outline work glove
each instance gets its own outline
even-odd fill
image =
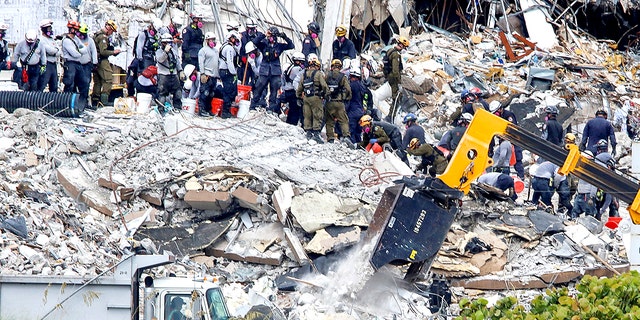
[[[200,78],[201,83],[207,83],[207,82],[209,79],[210,78],[206,75],[202,74]]]
[[[369,143],[372,144],[378,143],[376,142],[379,141],[375,138],[371,139],[370,139]]]
[[[183,71],[180,71],[179,73],[179,77],[180,81],[184,81],[186,80],[186,76]]]
[[[45,73],[46,71],[46,67],[45,65],[41,65],[40,68],[40,73],[41,75]]]
[[[171,46],[172,45],[168,44],[164,47],[164,51],[168,53],[169,52],[171,51]],[[185,56],[188,60],[190,57],[191,56],[186,56],[189,54],[185,54]]]

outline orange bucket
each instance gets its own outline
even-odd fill
[[[237,95],[235,101],[236,105],[237,103],[238,105],[241,100],[250,100],[249,98],[252,87],[250,86],[238,84],[237,87]]]
[[[218,115],[218,117],[221,113],[223,104],[223,100],[218,98],[213,98],[211,102],[211,113],[214,115]]]
[[[609,217],[607,223],[606,221],[605,226],[611,229],[616,229],[619,225],[622,219],[622,217]]]
[[[517,176],[512,176],[512,177],[514,181],[514,191],[519,194],[520,193],[524,190],[524,182]]]
[[[235,107],[231,107],[230,110],[230,112],[234,117],[237,116],[237,115],[239,108]]]

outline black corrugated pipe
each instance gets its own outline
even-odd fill
[[[87,103],[86,99],[81,99],[77,93],[64,92],[62,93],[53,92],[13,91],[0,91],[0,107],[5,109],[11,113],[19,108],[27,108],[25,109],[44,111],[52,115],[60,117],[78,117],[82,114]]]

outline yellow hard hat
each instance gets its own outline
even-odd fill
[[[418,138],[413,138],[410,142],[408,147],[409,147],[410,150],[414,150],[418,148],[420,146],[420,142]]]
[[[369,125],[371,125],[373,119],[372,118],[370,115],[365,115],[361,117],[359,121],[359,125],[362,127]]]
[[[404,47],[408,47],[410,46],[410,42],[406,37],[402,36],[401,35],[398,39],[398,43],[402,44]]]
[[[338,59],[333,59],[331,62],[331,67],[336,67],[341,68],[342,66],[342,62]]]
[[[105,24],[106,26],[110,26],[114,31],[117,31],[117,26],[114,20],[107,20]]]
[[[572,133],[567,133],[564,138],[566,143],[575,143],[576,141],[576,136]]]
[[[89,28],[87,24],[86,23],[82,23],[80,26],[79,31],[80,33],[87,34],[89,30]]]
[[[339,25],[341,26],[336,27],[335,32],[336,36],[342,37],[340,36],[346,36],[347,32],[347,28],[343,25]]]

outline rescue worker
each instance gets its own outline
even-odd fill
[[[296,90],[299,84],[299,80],[298,76],[304,72],[305,55],[301,52],[294,52],[292,55],[292,62],[282,74],[281,82],[283,83],[282,89],[284,96],[284,102],[288,104],[288,109],[286,121],[289,124],[297,126],[302,119],[302,106],[298,104],[298,100],[296,96]],[[294,81],[298,78],[298,82]]]
[[[544,161],[538,165],[535,171],[532,175],[532,180],[531,185],[533,189],[533,194],[532,201],[534,205],[538,206],[538,208],[543,210],[549,207],[553,208],[551,201],[554,191],[554,177],[556,174],[559,167],[549,161]]]
[[[181,311],[183,306],[186,304],[182,298],[175,296],[177,297],[173,297],[170,303],[168,320],[184,320],[186,319],[185,315]]]
[[[26,74],[28,78],[23,91],[39,91],[39,77],[45,74],[47,58],[45,48],[38,38],[36,30],[30,29],[25,34],[25,39],[16,45],[11,62],[14,64],[19,60],[24,71],[26,67]],[[23,70],[23,79],[25,74]]]
[[[195,100],[199,99],[201,90],[201,83],[199,77],[200,74],[194,66],[190,64],[186,64],[184,68],[184,73],[186,78],[183,85],[182,98],[187,98]]]
[[[177,51],[172,44],[174,38],[169,34],[166,33],[161,35],[161,46],[156,52],[156,59],[158,71],[158,100],[163,104],[167,104],[171,100],[173,109],[181,109],[182,104],[181,99],[182,86],[180,82],[185,80],[185,77],[179,55]],[[157,107],[161,113],[168,111],[162,105]]]
[[[598,220],[600,216],[607,208],[609,208],[609,216],[619,216],[618,212],[619,204],[617,198],[605,193],[601,190],[597,190],[599,191],[599,198],[597,193],[596,202],[596,206],[599,210],[599,215],[597,216]],[[615,170],[616,161],[613,157],[608,151],[608,145],[607,140],[601,139],[596,145],[597,152],[595,158],[596,162],[602,165],[607,167],[611,170]],[[604,204],[603,205],[604,197],[609,197],[605,207]],[[599,208],[604,206],[601,213]]]
[[[8,30],[8,25],[4,24],[0,24],[0,70],[8,70],[15,69],[15,64],[12,65],[11,61],[9,60],[8,43],[5,39],[6,33],[7,28]]]
[[[94,35],[94,40],[98,53],[98,65],[93,74],[93,82],[92,101],[99,101],[104,105],[109,105],[109,97],[111,92],[113,81],[113,72],[108,57],[117,55],[122,51],[119,49],[115,49],[110,39],[111,35],[117,31],[117,24],[112,20],[108,20],[100,31]]]
[[[157,79],[158,71],[156,65],[151,65],[141,72],[137,78],[134,84],[136,93],[144,93],[151,94],[154,100],[158,98],[158,94]]]
[[[159,33],[158,29],[162,28],[162,19],[154,18],[147,28],[139,32],[136,41],[134,51],[135,58],[137,59],[138,69],[139,72],[151,65],[156,65],[155,54],[160,45]]]
[[[583,130],[582,140],[580,144],[580,151],[589,150],[594,154],[597,152],[596,147],[597,142],[603,139],[608,140],[612,148],[611,156],[615,157],[616,153],[616,146],[617,144],[613,126],[611,124],[607,119],[607,112],[601,109],[596,111],[596,117],[587,122]]]
[[[77,86],[76,83],[80,83],[90,77],[90,75],[85,75],[84,70],[81,65],[80,62],[82,55],[87,53],[89,49],[82,44],[77,38],[76,33],[81,26],[75,21],[68,21],[67,25],[68,31],[67,35],[62,39],[62,55],[64,62],[64,67],[63,65],[64,72],[62,81],[64,86],[64,92],[73,92]]]
[[[356,59],[357,53],[354,43],[346,37],[347,33],[347,26],[341,25],[335,28],[335,32],[336,38],[333,42],[332,49],[333,47],[333,59],[337,59],[341,61],[348,59]]]
[[[326,78],[327,85],[329,89],[328,97],[325,106],[325,114],[327,142],[333,143],[336,137],[334,129],[337,121],[343,135],[339,140],[345,143],[349,146],[353,146],[350,139],[351,134],[349,130],[349,122],[345,107],[345,101],[350,101],[352,96],[351,87],[347,78],[344,74],[339,71],[342,69],[342,62],[335,58],[331,63],[331,70],[327,73]]]
[[[386,143],[391,142],[389,137],[381,126],[373,126],[373,120],[370,115],[365,115],[360,118],[359,124],[363,130],[362,139],[359,146],[363,148],[367,151],[373,150],[374,153],[381,152],[383,150],[381,146]]]
[[[407,113],[403,119],[403,123],[406,130],[403,137],[402,147],[405,149],[408,147],[410,142],[416,137],[421,145],[425,143],[425,133],[424,128],[416,123],[418,117],[413,113]]]
[[[319,53],[319,48],[321,44],[319,36],[320,31],[320,27],[318,23],[313,21],[307,25],[308,31],[303,41],[302,52],[305,58],[311,53],[318,55]]]
[[[500,137],[498,137],[499,144],[496,147],[493,154],[493,163],[492,172],[502,172],[506,174],[510,174],[510,161],[512,154],[512,147],[511,143],[507,140]]]
[[[205,45],[198,51],[198,61],[200,73],[200,97],[198,101],[199,109],[199,115],[204,116],[210,116],[211,102],[214,97],[216,90],[219,77],[219,51],[216,45],[216,38],[213,32],[207,32],[205,35]]]
[[[306,70],[303,72],[300,83],[296,91],[296,96],[303,101],[303,127],[306,132],[307,139],[312,139],[320,144],[325,142],[321,138],[320,134],[324,113],[322,99],[328,94],[329,90],[325,78],[320,70],[321,64],[318,58],[315,54],[310,54],[308,58],[308,64]]]
[[[504,105],[500,101],[492,101],[489,105],[489,111],[514,124],[517,125],[517,119],[515,114],[509,110],[505,109]],[[515,157],[516,162],[513,166],[518,176],[521,180],[525,180],[525,175],[524,166],[522,162],[523,158],[523,150],[519,145],[514,145]]]
[[[281,85],[282,70],[280,61],[280,57],[283,52],[287,50],[294,49],[294,45],[291,39],[285,33],[281,33],[277,27],[271,27],[267,30],[266,37],[257,46],[260,50],[262,54],[262,62],[259,69],[259,77],[253,92],[252,107],[265,103],[260,101],[262,96],[266,94],[267,85],[269,89],[269,97],[268,110],[280,115],[280,107],[276,102],[277,93]],[[286,42],[284,44],[278,41],[279,37]]]
[[[364,106],[364,97],[366,89],[361,80],[360,68],[352,68],[349,75],[350,79],[350,86],[352,95],[351,99],[346,106],[346,111],[349,121],[349,131],[351,135],[351,142],[358,143],[362,141],[362,129],[358,121],[365,115]]]
[[[189,26],[185,27],[182,32],[182,67],[187,64],[191,64],[197,67],[198,65],[198,52],[203,47],[204,39],[204,35],[202,29],[204,25],[202,21],[202,17],[193,13],[192,12],[189,16],[191,20]]]
[[[399,100],[399,86],[401,83],[401,74],[403,69],[402,60],[400,53],[400,51],[410,46],[409,40],[405,37],[400,36],[397,40],[396,44],[386,52],[383,61],[384,66],[383,69],[384,75],[391,87],[392,93],[392,100],[391,107],[387,116],[387,120],[391,122],[395,116],[397,109],[397,104]]]
[[[77,39],[81,44],[89,50],[81,55],[79,62],[83,71],[82,73],[84,76],[80,81],[76,81],[75,85],[82,99],[86,99],[88,103],[89,95],[89,90],[92,71],[98,64],[98,60],[97,49],[93,39],[88,36],[88,26],[86,23],[82,23],[77,34]]]
[[[514,202],[517,198],[517,195],[515,191],[515,182],[513,178],[509,175],[501,172],[489,172],[480,176],[477,181],[480,183],[483,183],[496,188],[504,192],[508,192],[511,198]]]
[[[470,113],[463,113],[459,118],[455,127],[444,134],[438,144],[438,146],[445,150],[444,153],[446,158],[448,159],[452,156],[456,149],[460,141],[473,117]]]
[[[554,106],[547,106],[545,109],[546,117],[546,121],[542,129],[542,138],[550,142],[555,145],[562,146],[563,144],[563,128],[561,124],[557,120],[558,108]]]
[[[579,179],[577,189],[577,193],[574,199],[573,209],[570,214],[569,220],[573,220],[578,218],[580,214],[585,213],[585,215],[596,216],[595,197],[597,192],[597,188],[589,183],[582,179]],[[589,160],[593,160],[593,153],[589,150],[585,150],[582,154],[585,158]]]
[[[569,174],[565,176],[558,174],[554,175],[554,182],[555,190],[558,195],[558,208],[557,212],[562,213],[570,213],[574,207],[571,203],[571,199],[577,187],[578,180],[573,174],[569,173]],[[564,137],[564,144],[576,144],[576,136],[572,133],[567,133]]]
[[[236,79],[238,70],[237,57],[238,55],[237,46],[240,42],[240,36],[236,33],[230,33],[227,37],[226,42],[221,46],[219,56],[219,74],[223,84],[223,105],[221,113],[221,118],[227,118],[231,117],[230,109],[232,104],[235,100],[237,95],[237,86]]]
[[[246,30],[241,33],[241,46],[238,57],[239,57],[238,70],[239,79],[244,85],[255,86],[257,81],[257,74],[252,71],[251,68],[246,68],[247,66],[246,62],[248,56],[246,50],[246,46],[248,42],[252,42],[255,47],[258,47],[258,44],[265,38],[265,34],[257,30],[257,24],[252,18],[248,18],[246,22]]]
[[[443,174],[447,167],[448,162],[441,152],[429,144],[421,142],[419,138],[415,137],[410,140],[410,141],[407,147],[407,152],[411,155],[421,157],[421,161],[416,168],[416,171],[428,172],[431,177],[434,177],[438,174]]]
[[[53,21],[50,19],[45,19],[40,22],[41,35],[40,40],[45,49],[47,63],[45,73],[39,77],[39,91],[43,91],[48,85],[48,92],[58,92],[58,78],[57,63],[58,59],[61,55],[61,50],[53,39],[53,32],[52,27]],[[0,70],[2,70],[1,65]]]
[[[167,26],[163,26],[157,29],[157,32],[158,36],[162,34],[167,33],[171,34],[173,38],[173,45],[177,48],[182,44],[181,31],[180,33],[179,29],[181,25],[179,20],[177,17],[173,17]]]

